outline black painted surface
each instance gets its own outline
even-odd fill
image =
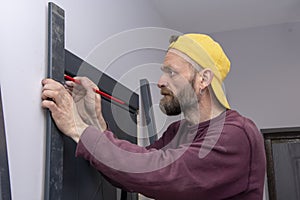
[[[104,92],[112,95],[125,102],[125,105],[122,105],[113,101],[112,104],[119,106],[125,109],[129,109],[131,113],[136,111],[139,107],[139,99],[138,95],[126,87],[110,77],[104,73],[100,71],[71,52],[65,49],[65,68],[68,75],[73,76],[86,76],[90,78],[94,82],[98,85],[99,89]],[[111,102],[108,98],[102,97],[110,102]]]
[[[66,50],[65,55],[65,73],[71,76],[77,76],[78,71],[81,76],[86,76],[98,84],[99,89],[111,95],[112,93],[116,98],[129,101],[128,105],[123,105],[113,102],[106,98],[102,98],[102,109],[103,115],[109,126],[109,129],[120,139],[128,140],[133,143],[137,143],[137,124],[138,95],[105,74],[101,72],[72,53]],[[80,158],[74,158],[76,144],[71,140],[65,143],[64,158],[64,199],[70,200],[73,199],[90,199],[113,200],[121,197],[121,193],[117,195],[117,189],[109,183],[105,178],[86,161]],[[137,194],[131,193],[123,193],[122,194],[123,199],[137,199]],[[70,193],[74,189],[75,193]]]
[[[45,181],[44,200],[62,200],[63,172],[63,137],[60,133],[55,124],[52,120],[51,115],[49,111],[47,111],[46,122],[46,127],[47,131],[46,136],[46,150],[45,177]],[[63,82],[64,80],[64,12],[61,8],[54,4],[50,2],[48,5],[48,72],[48,77],[58,81]]]
[[[106,98],[102,98],[102,108],[103,114],[111,129],[120,139],[124,139],[136,143],[137,126],[136,122],[138,109],[138,95],[105,74],[101,72],[78,57],[64,49],[64,11],[53,3],[49,3],[49,23],[48,76],[58,81],[63,82],[64,73],[73,76],[78,74],[87,76],[95,82],[96,82],[101,90],[126,102],[126,104],[122,105]],[[63,136],[52,121],[50,113],[48,111],[47,116],[46,157],[45,194],[44,199],[49,200],[115,200],[121,194],[117,194],[117,189],[107,182],[102,174],[95,169],[84,159],[75,157],[76,143],[69,138]],[[137,194],[127,193],[126,199],[137,199]]]
[[[279,142],[273,143],[272,147],[273,151],[273,156],[275,177],[276,195],[278,200],[290,199],[294,199],[296,200],[300,199],[300,138],[298,141],[294,141],[282,140]]]
[[[290,128],[265,129],[261,130],[264,135],[265,141],[265,146],[267,158],[267,167],[268,183],[269,199],[272,200],[286,200],[284,199],[296,200],[300,199],[300,127],[294,127]]]
[[[97,170],[90,166],[89,162],[81,158],[76,158],[75,155],[76,143],[71,139],[67,138],[64,141],[64,160],[63,183],[63,200],[86,200],[84,199],[92,200],[100,200],[109,199],[113,200],[116,199],[116,189],[107,182]]]
[[[152,107],[152,101],[150,87],[149,83],[147,79],[141,79],[140,82],[140,93],[142,101],[142,104],[146,122],[148,133],[149,143],[152,144],[157,140],[157,132],[155,122],[154,113]]]
[[[3,109],[1,91],[1,86],[0,88],[0,200],[10,200],[11,198],[10,178],[9,173],[8,157],[7,152],[7,148],[5,131],[4,120]]]
[[[65,49],[65,73],[71,76],[85,76],[89,78],[96,83],[100,90],[126,102],[126,105],[122,105],[104,97],[102,97],[103,109],[103,114],[105,118],[108,121],[111,131],[112,129],[118,138],[127,140],[133,143],[137,143],[136,132],[137,134],[137,129],[136,118],[139,106],[139,97],[138,95],[104,73],[103,73],[91,65],[85,62],[80,58],[69,51]]]

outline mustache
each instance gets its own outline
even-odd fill
[[[160,91],[161,95],[173,95],[173,92],[170,90],[166,88],[161,88],[161,93]]]

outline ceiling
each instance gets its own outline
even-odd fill
[[[151,2],[161,17],[166,27],[182,32],[199,32],[208,33],[221,32],[247,28],[292,22],[300,22],[300,0],[250,0],[246,1],[242,0],[152,0]]]

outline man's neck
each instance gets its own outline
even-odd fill
[[[190,123],[194,125],[205,121],[210,120],[218,116],[223,112],[225,111],[225,108],[222,106],[218,104],[210,102],[208,103],[203,103],[199,102],[199,104],[193,108],[187,109],[183,112],[186,120]]]

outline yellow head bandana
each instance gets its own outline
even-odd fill
[[[211,85],[216,97],[221,104],[226,108],[230,109],[230,107],[225,94],[222,87],[222,84],[227,75],[230,70],[230,62],[223,50],[222,47],[209,36],[204,34],[187,34],[180,36],[174,41],[170,44],[169,49],[176,49],[182,52],[188,56],[203,68],[209,68],[213,71],[214,75]]]

